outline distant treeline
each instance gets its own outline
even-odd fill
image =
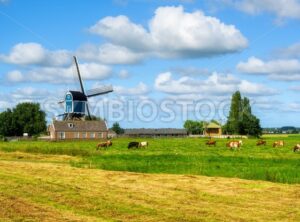
[[[300,129],[299,127],[289,126],[283,126],[285,127],[275,128],[265,128],[263,129],[263,133],[270,134],[296,134],[300,133]]]

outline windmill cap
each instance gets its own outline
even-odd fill
[[[68,94],[69,92],[72,96],[73,100],[82,101],[87,101],[87,98],[82,92],[78,91],[69,91]]]

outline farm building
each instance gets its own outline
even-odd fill
[[[117,136],[116,132],[110,129],[108,131],[108,138],[113,138],[117,137]]]
[[[151,129],[142,128],[138,129],[125,129],[125,131],[124,135],[130,137],[185,137],[188,135],[187,130],[183,129],[167,128],[155,129]]]
[[[105,122],[101,120],[93,121],[77,121],[72,120],[68,121],[53,121],[53,123],[48,127],[48,131],[50,134],[50,139],[53,140],[82,139],[106,139],[108,135],[108,130]]]
[[[213,122],[209,123],[205,128],[204,133],[205,136],[221,136],[222,134],[222,127],[219,125]]]

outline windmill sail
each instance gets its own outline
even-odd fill
[[[76,56],[73,56],[74,61],[75,63],[78,76],[80,84],[81,90],[81,91],[84,95],[85,93],[83,85],[81,76],[80,72],[79,67]]]
[[[68,91],[65,95],[70,97],[65,97],[65,99],[64,100],[59,102],[60,103],[64,103],[65,105],[65,113],[61,115],[64,117],[64,120],[71,119],[80,119],[86,115],[86,111],[90,120],[91,120],[91,116],[89,107],[87,99],[87,97],[91,97],[105,94],[109,93],[113,91],[113,89],[111,85],[107,86],[105,86],[87,91],[85,91],[81,76],[77,59],[74,55],[73,57],[76,67],[78,78],[80,85],[81,91]]]
[[[110,85],[106,86],[104,86],[100,88],[97,88],[86,91],[86,95],[87,97],[91,97],[105,94],[109,93],[113,91],[113,87]]]

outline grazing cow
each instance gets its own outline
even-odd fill
[[[300,144],[297,144],[295,145],[293,150],[295,151],[293,152],[297,152],[300,151]]]
[[[227,143],[226,142],[226,146],[230,149],[240,149],[241,145],[242,145],[242,141],[241,140],[239,141],[231,141]]]
[[[128,145],[128,149],[135,148],[139,148],[140,144],[139,142],[130,142]]]
[[[112,146],[112,141],[108,140],[108,141],[100,143],[97,145],[97,150],[102,147],[105,148],[110,147],[108,146]]]
[[[144,142],[140,142],[139,147],[143,148],[144,146],[145,148],[148,147],[149,143],[146,141],[142,141]]]
[[[282,140],[278,141],[276,141],[273,143],[273,147],[277,147],[284,146],[284,141]]]
[[[265,146],[266,145],[266,141],[264,140],[259,140],[256,145],[258,146],[263,145]]]
[[[216,141],[210,140],[206,142],[206,145],[211,146],[212,145],[216,146]]]

